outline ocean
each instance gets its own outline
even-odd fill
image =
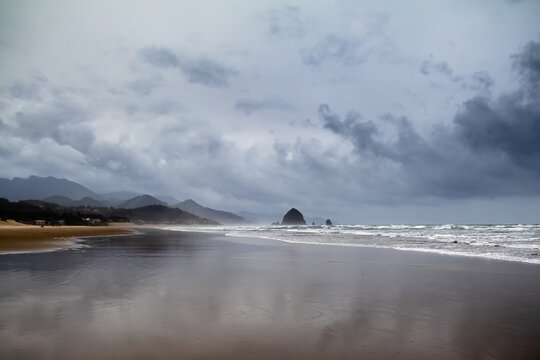
[[[371,225],[299,226],[242,226],[165,227],[165,229],[176,231],[204,231],[221,233],[231,236],[256,237],[294,243],[365,247],[388,248],[400,250],[429,252],[450,255],[471,256],[492,259],[540,264],[540,225],[527,225],[523,224],[507,225],[467,225],[445,224],[443,225]]]

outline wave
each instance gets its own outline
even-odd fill
[[[231,236],[254,237],[276,240],[291,243],[342,246],[389,248],[399,250],[432,252],[447,255],[473,256],[500,260],[517,261],[540,264],[540,225],[523,224],[509,225],[484,225],[440,224],[438,225],[375,225],[295,226],[287,225],[259,226],[215,226],[193,227],[166,227],[170,230],[216,232]]]

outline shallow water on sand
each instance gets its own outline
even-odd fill
[[[505,263],[385,250],[295,245],[257,239],[234,239],[200,233],[143,230],[141,235],[90,239],[86,248],[38,254],[0,256],[0,358],[12,359],[213,358],[388,358],[445,359],[496,358],[531,359],[540,354],[536,341],[539,331],[540,275],[536,265]]]
[[[445,224],[443,225],[336,225],[330,226],[322,225],[306,226],[282,225],[202,226],[197,230],[219,232],[233,236],[246,236],[266,238],[292,243],[332,245],[359,247],[391,248],[402,250],[427,252],[451,255],[455,255],[540,264],[540,225],[536,224],[492,225],[467,225]],[[169,226],[164,229],[183,231],[186,228]],[[191,232],[198,229],[192,227]]]

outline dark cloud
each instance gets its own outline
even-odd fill
[[[162,68],[175,68],[180,70],[187,78],[189,82],[199,84],[210,87],[228,87],[230,84],[230,79],[237,75],[237,71],[231,68],[224,66],[213,60],[203,58],[195,59],[177,56],[174,52],[169,49],[165,48],[148,47],[141,50],[139,53],[142,59],[151,65]]]
[[[453,71],[447,62],[443,61],[439,62],[436,62],[431,58],[428,60],[423,61],[421,65],[420,72],[425,75],[429,75],[435,71],[446,75],[452,77],[453,75]]]
[[[242,100],[237,102],[235,108],[239,111],[243,112],[248,115],[255,112],[267,110],[282,110],[286,111],[290,110],[294,107],[287,102],[275,99],[266,99],[264,100]]]
[[[522,87],[518,91],[505,95],[494,101],[483,98],[474,98],[466,102],[460,112],[456,115],[455,120],[457,127],[456,133],[460,140],[476,151],[481,151],[493,153],[508,157],[517,164],[527,168],[536,175],[540,175],[540,99],[537,95],[540,87],[540,43],[530,41],[521,53],[514,56],[516,68],[521,76]]]
[[[350,139],[351,139],[357,151],[361,153],[368,151],[376,155],[380,155],[385,152],[383,144],[374,139],[374,137],[378,131],[377,126],[371,121],[363,121],[363,120],[360,114],[352,112],[346,115],[345,119],[343,121],[335,114],[331,111],[328,105],[322,104],[319,108],[319,112],[324,122],[324,127],[334,132]]]
[[[363,119],[358,113],[349,113],[343,119],[334,113],[324,104],[318,108],[324,127],[350,141],[357,155],[364,161],[373,160],[394,171],[393,176],[402,178],[407,192],[425,196],[436,196],[452,198],[483,196],[514,195],[540,195],[540,98],[528,96],[530,89],[537,90],[539,80],[536,56],[540,43],[529,43],[521,54],[515,56],[517,69],[522,76],[522,89],[493,100],[487,98],[475,97],[465,102],[454,118],[453,126],[434,130],[429,136],[421,136],[406,117],[396,118],[388,115],[379,118],[377,122]],[[395,186],[394,182],[381,179],[380,187]]]
[[[469,89],[479,91],[490,91],[494,83],[494,82],[490,75],[485,71],[478,71],[473,74],[471,78],[456,75],[455,72],[446,61],[435,61],[432,56],[427,60],[423,61],[420,67],[420,73],[427,76],[438,74],[459,85],[464,89]]]
[[[268,30],[272,35],[280,37],[287,37],[298,38],[303,36],[304,31],[302,22],[300,18],[300,9],[296,7],[286,7],[285,9],[279,10],[273,10],[268,12],[266,18],[269,26]]]
[[[164,48],[149,47],[142,49],[139,53],[142,58],[149,63],[157,67],[168,68],[166,67],[179,68],[180,66],[180,62],[178,57],[171,50]]]
[[[343,120],[337,115],[331,111],[328,105],[322,104],[319,108],[319,113],[325,128],[350,140],[353,144],[357,153],[363,155],[373,156],[379,158],[384,158],[402,163],[409,163],[417,160],[419,154],[423,154],[422,157],[432,157],[432,152],[428,143],[418,134],[409,120],[405,117],[395,118],[389,115],[382,116],[379,120],[391,126],[393,128],[395,135],[391,141],[385,139],[383,129],[373,121],[364,119],[359,113],[353,112],[348,113]]]
[[[365,120],[353,113],[349,114],[343,119],[329,111],[326,105],[321,105],[320,116],[326,128],[350,141],[358,158],[353,166],[364,167],[369,164],[368,168],[363,170],[365,177],[370,179],[369,184],[361,177],[357,181],[364,186],[369,186],[374,193],[381,194],[381,201],[388,202],[387,194],[394,193],[400,198],[414,196],[434,196],[446,198],[462,198],[480,196],[523,194],[540,191],[538,186],[531,188],[531,175],[527,178],[522,178],[524,171],[505,158],[499,159],[491,153],[477,153],[456,133],[447,130],[441,131],[428,138],[420,135],[407,118],[395,118],[388,115],[375,121]],[[527,186],[520,189],[507,187],[517,182]]]
[[[211,87],[228,87],[230,84],[230,78],[238,74],[236,71],[226,67],[214,61],[206,59],[200,59],[196,60],[182,61],[181,70],[191,83],[195,83]]]
[[[538,98],[540,95],[540,42],[534,42],[530,41],[525,47],[522,52],[513,56],[514,62],[514,68],[516,68],[522,78],[522,81],[525,86],[525,90],[528,91],[531,96]]]
[[[27,139],[33,142],[38,142],[45,138],[52,139],[60,145],[68,145],[80,151],[85,152],[93,142],[95,138],[92,132],[83,125],[82,123],[88,120],[88,113],[84,108],[76,104],[64,102],[55,102],[42,106],[35,110],[29,110],[15,113],[11,126],[8,126],[9,132],[13,135],[23,139]]]
[[[536,108],[530,104],[523,105],[521,102],[522,98],[517,96],[506,96],[493,104],[482,98],[475,98],[467,101],[460,112],[456,115],[455,120],[457,127],[457,135],[469,147],[477,151],[483,151],[496,152],[510,157],[521,164],[525,164],[532,160],[531,165],[540,165],[540,112],[537,103]]]

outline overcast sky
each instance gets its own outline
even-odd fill
[[[372,223],[445,222],[540,222],[540,1],[469,0],[443,1],[126,1],[0,1],[0,177],[54,176],[68,178],[99,192],[124,190],[194,199],[204,205],[227,210],[283,213],[293,206],[310,215],[329,217],[340,222]]]

